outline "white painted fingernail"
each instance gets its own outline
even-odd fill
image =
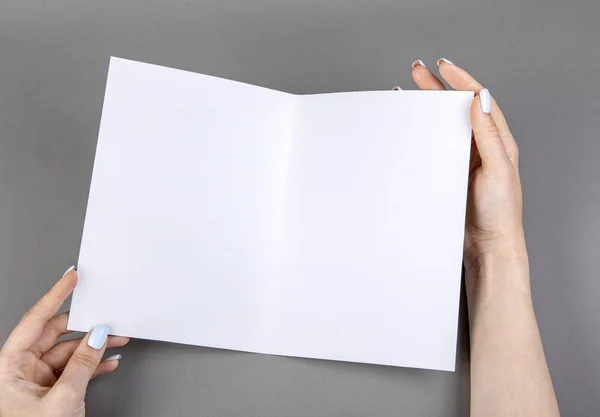
[[[88,345],[94,349],[99,350],[104,346],[108,337],[109,331],[108,327],[103,325],[96,325],[92,330],[87,342]]]
[[[394,86],[392,90],[397,91],[401,91],[402,89],[398,86]]]
[[[418,65],[425,67],[426,67],[426,66],[422,60],[418,59],[416,60],[412,63],[412,68],[414,68]]]
[[[115,354],[103,360],[106,362],[115,360],[119,360],[122,359],[122,355],[120,354]]]
[[[66,274],[75,269],[75,266],[73,265],[71,266],[63,273],[62,277],[64,277]]]
[[[437,64],[438,66],[442,63],[440,62],[444,62],[451,65],[455,65],[451,61],[445,58],[441,58],[439,60],[438,58]]]
[[[491,101],[490,94],[488,89],[482,89],[479,93],[481,108],[482,112],[489,114],[491,109]]]

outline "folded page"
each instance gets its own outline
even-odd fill
[[[252,352],[444,370],[454,370],[470,139],[469,109],[473,92],[427,92],[409,91],[361,92],[298,96],[218,78],[115,58],[111,62],[78,268],[81,277],[73,298],[69,328],[86,331],[99,322],[110,326],[113,334]]]
[[[113,58],[111,62],[78,265],[80,280],[73,296],[69,327],[87,331],[94,323],[105,323],[116,333],[135,337],[244,350],[257,350],[262,327],[263,285],[269,271],[277,236],[275,224],[282,186],[280,175],[286,156],[293,118],[294,96],[279,92],[216,78]]]

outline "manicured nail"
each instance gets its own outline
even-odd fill
[[[482,89],[479,93],[481,108],[481,110],[485,113],[489,114],[491,109],[491,101],[490,94],[488,89]]]
[[[66,274],[75,269],[75,266],[73,265],[67,269],[63,274],[62,276],[63,278]]]
[[[106,342],[109,332],[108,327],[103,325],[96,325],[92,330],[90,335],[88,339],[88,345],[94,349],[98,350],[102,348]]]
[[[402,89],[398,86],[394,86],[392,90],[397,91],[401,91]]]
[[[122,359],[122,355],[120,354],[115,354],[103,360],[106,362],[115,360],[119,360]]]
[[[426,66],[422,60],[418,59],[416,60],[412,63],[412,68],[414,68],[418,65],[425,67],[426,67]]]
[[[437,64],[438,66],[442,63],[440,62],[444,62],[451,65],[455,65],[451,61],[445,58],[441,58],[439,60],[438,58]]]

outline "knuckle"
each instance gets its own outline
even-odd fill
[[[95,368],[97,365],[97,361],[95,357],[94,356],[84,352],[78,352],[73,355],[72,360],[75,364],[89,368]]]
[[[56,294],[52,293],[54,294],[49,294],[49,300],[52,305],[62,305],[64,300],[63,299],[59,294]]]
[[[54,317],[46,324],[46,328],[47,328],[49,332],[51,332],[53,336],[58,337],[62,336],[66,331],[66,326],[63,319],[62,315],[59,315]]]
[[[39,316],[38,309],[35,307],[31,307],[23,314],[22,321],[26,321],[39,320]]]
[[[23,365],[23,356],[18,353],[11,353],[6,355],[0,355],[0,378],[5,377],[12,377],[18,375]]]
[[[494,121],[491,117],[485,117],[483,121],[482,122],[482,127],[485,133],[497,135],[498,133],[496,125]]]

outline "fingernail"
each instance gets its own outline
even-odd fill
[[[106,362],[115,360],[119,360],[122,359],[122,355],[120,354],[115,354],[103,360]]]
[[[439,60],[438,58],[437,64],[438,66],[442,63],[440,62],[444,62],[451,65],[455,65],[451,61],[445,58],[441,58]]]
[[[99,350],[103,347],[106,342],[109,332],[108,327],[103,325],[96,325],[92,330],[90,335],[88,339],[88,345],[94,349]]]
[[[481,108],[481,110],[485,113],[489,114],[491,109],[491,101],[490,94],[488,89],[482,89],[479,93]]]
[[[392,90],[397,91],[401,91],[402,89],[398,86],[394,86]]]
[[[412,68],[414,68],[418,65],[425,67],[426,67],[426,66],[422,60],[418,59],[416,60],[412,63]]]
[[[75,266],[73,265],[71,266],[63,273],[62,277],[64,277],[66,274],[75,269]]]

